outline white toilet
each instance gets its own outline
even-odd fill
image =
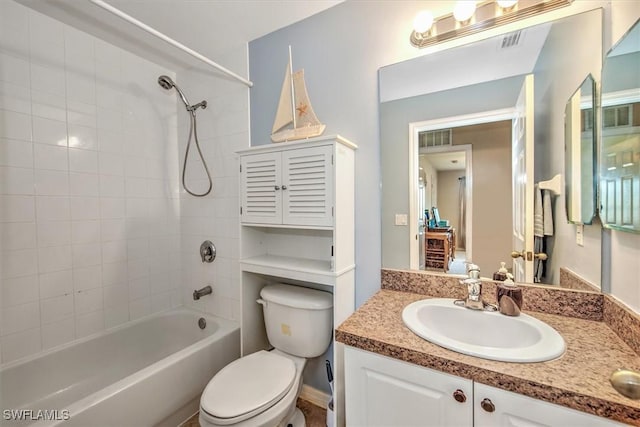
[[[236,360],[219,371],[210,381],[201,396],[199,422],[202,427],[214,426],[265,427],[285,426],[305,427],[304,415],[296,408],[297,398],[302,387],[302,374],[307,359],[323,355],[332,340],[332,293],[290,285],[276,284],[263,287],[258,303],[262,304],[267,336],[270,343],[275,349],[271,351],[259,351]]]

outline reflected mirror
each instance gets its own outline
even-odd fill
[[[605,227],[640,233],[640,23],[637,22],[629,32],[608,54],[605,60],[602,74],[601,145],[600,189],[601,219]]]
[[[568,222],[579,224],[591,224],[595,214],[597,181],[596,180],[596,146],[594,122],[594,108],[595,82],[590,74],[566,103],[565,112],[565,189],[566,193],[565,204]]]
[[[480,266],[482,276],[491,278],[503,262],[514,273],[521,265],[523,274],[519,281],[559,284],[561,266],[596,285],[600,283],[600,226],[585,226],[583,247],[576,244],[575,226],[567,223],[561,185],[556,191],[540,190],[535,184],[549,180],[564,171],[564,110],[566,102],[589,73],[598,81],[602,64],[602,11],[599,9],[384,67],[379,70],[380,125],[382,180],[382,268],[417,269],[452,274],[465,273],[465,262],[471,261]],[[433,219],[433,207],[439,210],[440,223]],[[520,259],[511,259],[514,250]]]

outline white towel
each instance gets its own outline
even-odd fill
[[[553,236],[554,232],[553,217],[553,211],[552,207],[551,194],[549,190],[543,190],[543,202],[542,200],[543,207],[544,236]]]
[[[543,201],[542,192],[537,184],[536,184],[534,188],[534,236],[540,237],[544,237],[544,220]]]

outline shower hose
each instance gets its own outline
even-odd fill
[[[189,111],[190,115],[190,128],[182,170],[182,183],[185,190],[190,194],[196,197],[202,197],[208,195],[212,189],[212,179],[208,167],[201,150],[197,134],[197,127],[196,112],[195,109]],[[201,160],[209,182],[207,190],[203,193],[196,193],[190,190],[187,185],[185,180],[187,165],[187,161],[192,140],[193,139]]]

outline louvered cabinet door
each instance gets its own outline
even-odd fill
[[[241,156],[241,222],[246,223],[275,224],[282,224],[282,208],[281,173],[281,153],[266,153],[246,156]]]
[[[333,169],[332,160],[333,146],[321,146],[317,147],[283,151],[282,155],[283,167],[283,187],[282,191],[283,205],[283,223],[293,225],[318,226],[333,226],[332,212],[333,206]]]

